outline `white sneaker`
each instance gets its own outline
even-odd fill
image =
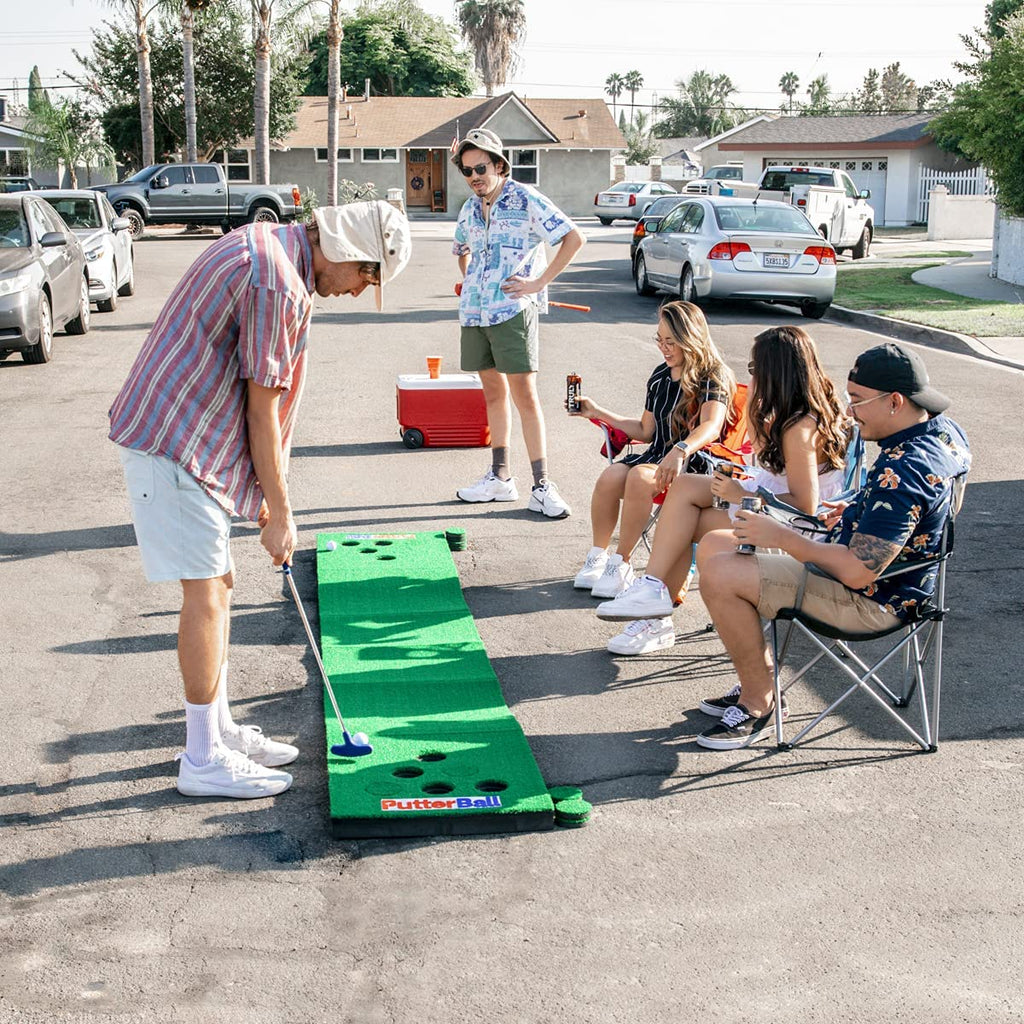
[[[528,505],[528,510],[540,513],[551,518],[565,518],[571,514],[571,508],[560,495],[552,482],[546,480],[543,484],[533,487]]]
[[[599,598],[613,598],[623,592],[633,583],[635,578],[631,565],[620,554],[610,555],[607,561],[604,572],[592,589],[592,596]]]
[[[582,568],[574,579],[573,588],[591,590],[605,570],[608,559],[608,549],[594,546],[589,552]]]
[[[222,741],[229,750],[233,750],[241,753],[257,764],[269,768],[290,764],[298,757],[298,747],[271,739],[264,735],[258,726],[239,726],[233,735],[222,735]]]
[[[472,485],[457,490],[456,495],[461,501],[474,503],[496,501],[517,501],[519,496],[513,479],[502,480],[489,470],[485,475]]]
[[[628,623],[623,631],[609,641],[607,648],[611,653],[623,655],[642,655],[653,651],[673,647],[676,638],[672,617],[666,617],[661,619],[651,619],[635,620]]]
[[[209,763],[203,766],[195,766],[183,752],[176,757],[179,762],[178,791],[187,796],[217,796],[248,799],[274,796],[288,789],[292,783],[292,776],[285,772],[261,766],[250,760],[242,753],[220,746]]]
[[[614,621],[626,621],[645,618],[664,618],[672,614],[673,602],[665,584],[653,577],[645,575],[638,579],[626,590],[614,599],[598,606],[595,612],[600,619]]]

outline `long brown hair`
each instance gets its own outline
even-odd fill
[[[735,417],[733,402],[736,386],[735,377],[712,340],[706,319],[701,309],[693,303],[682,301],[673,301],[662,305],[658,317],[664,321],[673,340],[683,351],[685,356],[679,377],[680,397],[670,417],[670,427],[673,440],[685,437],[699,422],[700,412],[705,396],[700,386],[705,381],[713,381],[728,394],[727,423],[731,424]]]
[[[751,354],[753,383],[748,418],[759,463],[778,474],[785,472],[782,438],[785,431],[804,416],[811,415],[816,421],[819,439],[819,461],[835,469],[844,465],[849,436],[848,425],[834,386],[822,369],[815,343],[808,333],[796,325],[769,328],[756,336]]]

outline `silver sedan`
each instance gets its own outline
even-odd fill
[[[836,280],[835,250],[816,232],[804,214],[787,204],[775,201],[720,197],[705,197],[681,203],[656,224],[647,224],[647,235],[640,241],[632,267],[637,293],[650,296],[659,290],[675,293],[688,302],[708,298],[755,300],[797,305],[806,317],[821,318],[833,299]]]

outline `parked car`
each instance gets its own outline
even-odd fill
[[[637,293],[648,296],[662,289],[689,301],[711,298],[754,300],[797,305],[806,317],[821,318],[832,302],[836,280],[836,258],[834,248],[824,240],[799,210],[783,202],[729,197],[701,197],[687,200],[668,213],[640,242],[632,269]]]
[[[19,350],[26,363],[45,363],[51,359],[54,328],[64,327],[68,334],[84,334],[89,330],[90,316],[89,282],[85,254],[78,239],[46,202],[31,191],[14,195],[0,195],[0,358]]]
[[[116,308],[119,296],[128,296],[134,293],[134,254],[129,220],[118,216],[105,196],[92,190],[53,190],[40,194],[42,198],[56,211],[80,240],[86,256],[91,300],[100,312],[111,312]]]
[[[595,213],[603,225],[609,225],[616,219],[638,220],[650,204],[660,196],[678,194],[671,186],[659,181],[625,181],[615,183],[608,189],[595,195],[594,204]]]
[[[301,210],[301,196],[297,185],[257,185],[238,183],[229,186],[222,166],[214,163],[171,164],[150,165],[118,184],[94,186],[95,190],[105,193],[116,211],[130,221],[133,238],[140,238],[147,224],[174,224],[187,223],[220,225],[225,232],[248,221],[292,221]]]
[[[9,176],[0,176],[0,194],[13,193],[39,189],[40,187],[34,178],[28,176],[13,175]]]
[[[653,222],[657,222],[672,209],[684,200],[684,196],[677,194],[670,196],[662,196],[649,205],[644,213],[638,221],[632,235],[630,249],[630,257],[631,265],[635,257],[636,251],[640,241],[647,233],[648,226]]]
[[[726,164],[712,166],[698,178],[687,183],[682,191],[687,194],[710,194],[715,183],[727,185],[731,182],[741,182],[743,177],[743,164]]]

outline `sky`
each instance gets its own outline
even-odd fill
[[[520,66],[508,85],[523,97],[603,97],[605,80],[612,72],[640,71],[645,81],[636,103],[649,104],[676,92],[675,81],[699,69],[728,74],[737,90],[732,99],[737,105],[775,109],[785,100],[777,86],[782,73],[794,70],[800,79],[799,101],[812,78],[826,73],[834,96],[858,88],[867,70],[900,61],[902,70],[921,85],[936,79],[958,77],[951,64],[965,55],[960,36],[984,24],[984,0],[646,0],[525,0],[527,24]],[[48,88],[68,84],[60,72],[78,69],[71,50],[88,51],[92,26],[115,15],[116,4],[97,0],[29,0],[0,0],[0,92],[12,99],[17,85],[24,103],[28,74],[36,63]],[[420,0],[420,5],[431,14],[454,20],[454,0]],[[357,0],[343,0],[345,8],[354,10]]]

